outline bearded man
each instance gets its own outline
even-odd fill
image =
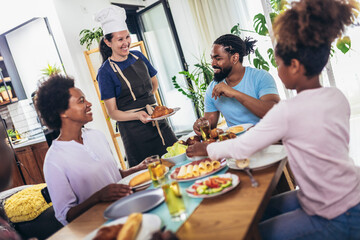
[[[230,34],[226,34],[221,36],[214,41],[211,52],[212,66],[214,70],[214,79],[210,84],[207,89],[205,97],[205,112],[204,117],[199,119],[194,123],[193,128],[196,133],[200,136],[199,126],[199,122],[206,118],[211,123],[211,128],[215,128],[219,119],[219,114],[222,113],[228,126],[232,126],[247,123],[255,124],[271,109],[273,105],[279,102],[280,100],[274,79],[267,71],[243,66],[243,57],[253,52],[254,45],[256,41],[249,38],[243,40],[238,36]]]

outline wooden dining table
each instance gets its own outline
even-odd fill
[[[251,182],[248,176],[242,171],[233,170],[229,169],[228,172],[235,174],[240,177],[240,184],[233,190],[225,194],[212,198],[206,198],[201,203],[178,230],[176,234],[179,239],[260,239],[258,228],[258,224],[274,190],[279,180],[288,158],[285,158],[268,167],[258,170],[252,172],[254,177],[258,181],[259,186],[255,188],[251,186]],[[51,240],[60,239],[81,239],[103,224],[107,221],[103,216],[104,210],[112,203],[101,203],[94,206],[50,237]]]

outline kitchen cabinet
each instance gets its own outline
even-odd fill
[[[19,170],[15,161],[15,159],[14,158],[13,163],[12,170],[11,183],[5,190],[13,188],[20,186],[25,185],[25,184],[20,174]]]
[[[48,149],[48,146],[46,142],[41,142],[35,144],[18,148],[15,149],[15,153],[19,162],[21,170],[23,174],[26,184],[37,184],[45,182],[43,171],[43,165],[46,153]]]

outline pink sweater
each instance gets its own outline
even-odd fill
[[[307,215],[318,215],[328,219],[335,218],[360,202],[360,168],[355,166],[353,161],[349,156],[349,125],[350,109],[349,104],[344,95],[337,88],[319,88],[303,91],[293,98],[281,102],[272,108],[260,122],[246,133],[235,139],[223,142],[210,144],[207,148],[210,158],[217,159],[225,157],[239,159],[246,158],[261,149],[281,139],[287,151],[289,163],[300,189],[298,196],[300,202]]]

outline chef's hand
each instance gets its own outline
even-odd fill
[[[207,147],[209,143],[201,142],[200,144],[199,142],[189,146],[186,151],[186,155],[189,157],[198,156],[208,156],[208,154],[206,148]]]
[[[234,89],[223,82],[222,82],[218,84],[213,88],[212,95],[212,97],[215,98],[216,101],[218,97],[219,99],[221,95],[226,97],[233,98],[235,96],[236,90],[234,90]]]
[[[130,187],[130,186],[122,184],[110,184],[100,190],[96,193],[98,198],[99,202],[106,202],[118,200],[118,199],[129,195],[133,193]]]
[[[145,124],[151,121],[152,120],[149,120],[147,119],[151,117],[144,111],[138,111],[140,112],[136,112],[137,116],[137,117],[141,122]]]
[[[153,162],[159,161],[159,158],[155,159],[157,158],[148,157],[146,158],[140,163],[136,166],[137,170],[137,171],[142,170],[147,168],[148,164],[149,164]]]
[[[205,120],[207,119],[204,117],[202,117],[198,119],[194,122],[193,127],[194,132],[199,136],[201,136],[200,127],[200,123]]]

